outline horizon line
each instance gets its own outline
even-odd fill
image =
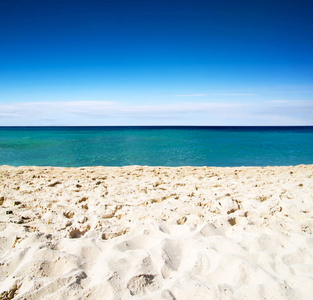
[[[23,128],[27,127],[31,128],[54,127],[313,127],[313,123],[312,125],[0,125],[0,128]]]

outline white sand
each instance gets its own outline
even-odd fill
[[[242,168],[157,168],[136,166],[120,168],[95,167],[91,168],[12,167],[0,166],[0,299],[228,299],[313,299],[313,164],[293,167]]]

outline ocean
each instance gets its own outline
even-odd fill
[[[313,164],[313,126],[307,127],[198,127],[176,126],[130,127],[0,127],[0,165],[25,166],[54,166],[71,167],[94,166],[118,166],[137,165],[160,166],[215,166],[224,167],[247,166],[282,166],[304,164]]]

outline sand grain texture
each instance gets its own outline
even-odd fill
[[[0,299],[234,299],[313,299],[313,165],[302,165],[293,167],[235,168],[182,167],[177,168],[132,166],[120,168],[99,167],[77,168],[19,167],[1,166],[0,172]]]

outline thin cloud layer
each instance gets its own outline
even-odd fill
[[[246,93],[215,93],[217,94],[213,94],[211,95],[224,96],[252,96],[256,94]]]
[[[175,95],[178,97],[199,97],[206,96],[209,94],[184,94],[180,95]]]
[[[247,103],[239,102],[180,102],[168,104],[150,105],[132,105],[120,102],[104,101],[76,101],[44,102],[12,103],[13,104],[0,105],[0,125],[4,126],[17,125],[313,125],[313,101],[298,101],[274,100],[260,103],[254,102]]]

